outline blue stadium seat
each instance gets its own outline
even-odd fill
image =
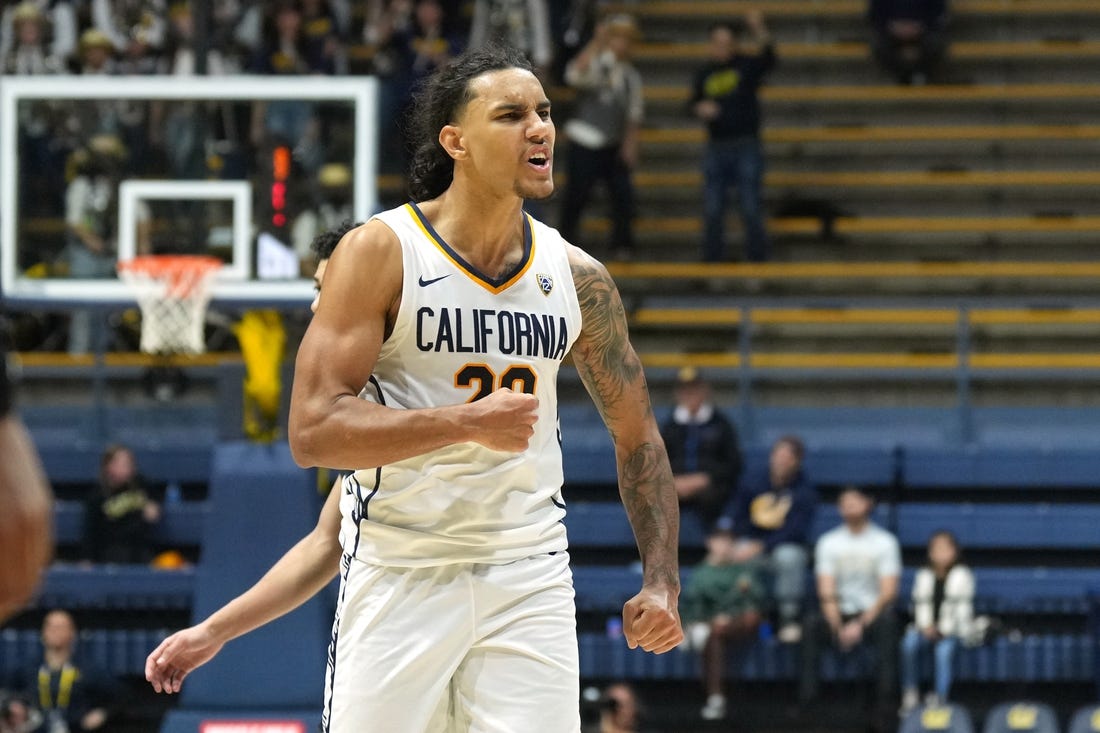
[[[1066,733],[1100,733],[1100,705],[1090,705],[1080,709],[1075,712]]]
[[[203,525],[209,510],[206,502],[181,502],[164,505],[162,518],[153,531],[153,540],[159,543],[170,546],[194,546],[200,544]],[[82,541],[84,530],[84,515],[85,509],[83,503],[74,501],[59,501],[55,503],[54,524],[56,542],[61,545],[73,545]]]
[[[906,447],[902,454],[902,473],[905,484],[911,489],[930,488],[996,488],[1007,487],[1030,488],[1095,488],[1100,474],[1100,450],[1078,446],[1024,449],[1019,446],[976,446],[966,447]]]
[[[612,547],[636,547],[635,539],[624,508],[617,500],[606,502],[576,502],[568,504],[565,522],[571,547],[607,548]],[[697,517],[692,513],[681,513],[680,542],[681,547],[702,547],[704,538],[703,528]]]
[[[132,676],[143,676],[146,656],[171,632],[164,629],[85,629],[80,631],[77,649],[77,658],[117,677]],[[42,652],[39,631],[34,629],[4,629],[0,634],[0,679],[6,679],[20,670],[40,662]]]
[[[923,547],[933,532],[939,529],[948,529],[956,534],[964,548],[1001,548],[1092,549],[1100,548],[1100,504],[1036,504],[1032,503],[1010,504],[904,504],[897,506],[897,535],[904,547]]]
[[[46,573],[40,592],[33,605],[38,608],[96,609],[185,610],[191,607],[195,576],[194,569],[158,570],[142,565],[101,565],[89,567],[54,565]]]
[[[1026,702],[1015,702],[1003,703],[993,708],[987,715],[982,733],[1060,733],[1060,729],[1055,711],[1048,705],[1042,703]]]
[[[974,729],[971,717],[966,708],[955,704],[938,706],[924,706],[911,711],[903,720],[898,733],[973,733]]]
[[[1049,568],[1043,567],[975,567],[974,571],[976,582],[976,604],[982,613],[1032,613],[1083,614],[1088,611],[1089,603],[1088,596],[1090,589],[1100,589],[1100,569],[1084,567]],[[900,594],[903,603],[908,603],[915,571],[911,568],[903,570]]]
[[[1080,682],[1090,680],[1092,659],[1091,640],[1087,635],[1046,634],[1025,637],[1017,641],[1001,638],[986,646],[961,649],[958,655],[958,680],[984,682]],[[628,649],[623,639],[598,632],[582,632],[579,637],[582,678],[695,679],[699,673],[699,660],[696,654],[679,650],[659,657]],[[740,655],[730,656],[730,674],[737,679],[768,681],[797,679],[797,646],[781,644],[772,638],[758,640]],[[823,655],[821,673],[823,679],[834,681],[858,679],[870,673],[872,654],[868,647],[860,647],[855,653],[842,654],[830,649]]]

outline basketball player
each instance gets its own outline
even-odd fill
[[[3,330],[0,322],[0,457],[0,559],[0,624],[20,608],[33,592],[52,553],[52,496],[37,453],[22,422],[14,412],[12,404],[12,389],[7,370],[7,355]]]
[[[314,529],[293,547],[251,588],[196,625],[177,632],[167,638],[147,657],[145,669],[146,678],[157,692],[177,693],[189,673],[214,657],[227,642],[292,611],[325,587],[339,572],[341,549],[338,535],[340,527],[339,486],[338,481],[329,493]],[[362,224],[347,220],[338,226],[315,237],[310,247],[317,261],[314,277],[316,295],[310,309],[315,312],[328,262],[340,239],[350,230]]]
[[[679,643],[678,509],[668,461],[652,413],[641,364],[629,342],[622,303],[606,268],[521,211],[524,199],[551,195],[554,133],[547,96],[524,59],[510,50],[473,50],[429,79],[413,118],[423,127],[409,182],[415,202],[380,214],[344,238],[329,264],[317,312],[299,348],[290,414],[289,443],[298,463],[354,470],[341,487],[342,584],[329,658],[323,726],[326,731],[580,731],[577,647],[572,583],[568,563],[555,386],[558,366],[569,351],[616,444],[620,491],[643,558],[642,589],[624,607],[623,631],[629,646],[663,654]]]

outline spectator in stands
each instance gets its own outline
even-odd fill
[[[327,231],[337,229],[353,215],[351,198],[352,190],[351,170],[344,163],[329,163],[321,167],[316,177],[316,195],[310,206],[295,216],[291,232],[291,238],[294,250],[298,254],[303,274],[312,273],[316,258],[312,250],[312,242]]]
[[[378,17],[369,28],[370,41],[374,47],[374,72],[382,78],[378,118],[381,124],[380,169],[386,172],[404,171],[408,149],[405,133],[409,126],[407,120],[413,92],[423,79],[462,50],[463,40],[452,31],[453,23],[440,0],[418,0],[411,3],[393,2],[378,11]]]
[[[7,340],[3,320],[0,318],[0,455],[3,459],[0,463],[0,532],[0,614],[0,624],[22,606],[37,585],[41,572],[49,560],[52,550],[52,497],[36,450],[14,408],[13,386],[8,375]]]
[[[707,557],[693,571],[682,598],[682,616],[686,625],[685,641],[689,647],[703,651],[703,675],[707,701],[700,714],[706,720],[719,720],[726,716],[726,697],[724,687],[727,648],[731,643],[742,644],[755,639],[767,602],[767,590],[762,578],[763,570],[759,552],[750,541],[719,531],[707,537]]]
[[[81,75],[88,75],[111,74],[117,73],[117,65],[114,58],[114,46],[109,36],[95,28],[84,31],[81,35],[79,46],[79,57],[75,71]]]
[[[164,44],[167,28],[167,10],[165,0],[92,0],[91,5],[94,27],[108,37],[121,59],[127,73],[142,74],[155,73],[157,60]]]
[[[347,61],[342,39],[344,34],[336,10],[328,0],[301,0],[302,20],[302,31],[305,41],[305,48],[307,57],[320,60],[323,66],[332,68],[334,73],[343,74],[347,72]]]
[[[541,80],[546,81],[553,58],[553,47],[549,8],[546,0],[473,0],[473,15],[469,36],[469,47],[476,48],[492,40],[501,41],[523,52],[534,67],[534,71]]]
[[[681,507],[693,509],[700,518],[705,532],[712,532],[733,491],[742,470],[742,462],[737,431],[733,424],[713,403],[710,386],[695,367],[684,367],[678,374],[674,392],[676,404],[672,413],[662,426],[661,431],[667,449]]]
[[[940,705],[948,700],[953,676],[954,655],[960,638],[966,638],[973,622],[974,576],[970,569],[961,562],[960,550],[956,537],[948,530],[934,532],[928,543],[928,564],[917,572],[912,589],[913,623],[906,632],[902,642],[902,713],[907,713],[919,705],[919,686],[922,655],[934,649],[934,691],[927,702]]]
[[[13,42],[7,45],[0,59],[0,71],[6,74],[19,75],[36,75],[61,73],[64,69],[63,63],[52,51],[47,39],[47,21],[44,12],[33,2],[27,1],[5,11],[5,16],[10,16],[5,24],[10,23],[13,31]]]
[[[555,81],[563,81],[565,66],[581,49],[585,40],[590,37],[596,24],[598,7],[603,0],[567,0],[551,16],[556,47],[554,52],[553,77]]]
[[[947,0],[869,0],[868,16],[872,32],[872,48],[877,61],[902,84],[922,85],[934,76],[946,53],[948,9]]]
[[[117,236],[117,187],[128,151],[116,135],[100,134],[92,137],[86,148],[74,152],[69,160],[75,174],[65,191],[66,244],[63,256],[68,265],[70,276],[74,278],[99,279],[111,277],[114,273]],[[87,353],[92,347],[94,313],[87,309],[76,309],[71,316],[67,351],[73,354]]]
[[[730,516],[721,521],[720,526],[732,527],[734,534],[748,542],[748,551],[755,553],[768,564],[774,579],[774,595],[777,602],[780,622],[778,637],[783,643],[797,643],[801,638],[800,620],[805,592],[809,535],[818,502],[817,492],[807,479],[803,467],[805,448],[798,436],[788,435],[777,440],[771,449],[767,474],[747,477],[735,495]]]
[[[599,697],[598,703],[600,708],[599,720],[597,725],[591,728],[591,733],[640,733],[644,711],[635,689],[628,682],[614,682],[607,687]]]
[[[296,0],[280,0],[270,8],[264,27],[263,42],[250,67],[253,73],[275,75],[335,74],[335,60],[309,48],[304,30],[301,8]],[[261,146],[267,143],[280,142],[293,146],[295,158],[308,173],[314,173],[323,162],[324,153],[315,104],[305,101],[288,99],[253,104],[251,136],[254,145]]]
[[[28,214],[55,217],[60,209],[60,194],[64,185],[61,179],[62,157],[56,153],[58,145],[53,132],[55,121],[54,105],[49,101],[28,101],[19,105],[18,112],[19,169],[22,210]],[[0,57],[0,73],[15,75],[48,75],[64,73],[66,69],[64,61],[54,54],[47,37],[47,14],[34,2],[27,1],[5,11],[5,29],[10,24],[14,38]]]
[[[725,235],[726,199],[728,188],[736,187],[745,234],[745,258],[751,262],[763,262],[770,258],[770,246],[765,225],[762,187],[765,164],[760,136],[761,114],[758,95],[765,76],[776,64],[776,54],[763,15],[758,9],[746,13],[745,24],[751,36],[745,44],[739,43],[737,30],[730,22],[720,21],[712,26],[709,35],[711,62],[695,74],[691,103],[693,114],[707,125],[708,141],[704,155],[704,236],[701,258],[708,262],[719,262],[727,259]]]
[[[168,12],[170,22],[165,45],[165,52],[161,59],[158,73],[189,77],[195,75],[196,63],[193,11],[190,2],[175,2]],[[230,67],[227,59],[218,48],[213,47],[206,50],[206,74],[212,76],[221,76],[229,73]]]
[[[42,715],[24,696],[0,690],[0,733],[30,733],[38,729],[43,721]]]
[[[821,536],[815,548],[815,571],[821,612],[808,619],[803,645],[799,701],[804,705],[816,699],[819,691],[819,663],[823,647],[828,644],[846,653],[864,642],[870,642],[875,652],[876,707],[875,716],[876,726],[884,730],[897,723],[893,699],[897,683],[898,632],[894,606],[897,596],[901,567],[899,543],[894,535],[876,525],[871,518],[874,502],[866,492],[856,487],[847,487],[839,494],[838,505],[843,524]]]
[[[41,636],[43,651],[41,663],[22,671],[18,676],[20,690],[27,699],[35,703],[45,719],[39,733],[63,733],[103,729],[119,696],[118,684],[104,672],[81,660],[76,653],[77,643],[77,628],[73,617],[65,610],[53,610],[46,615],[43,622]]]
[[[0,15],[0,59],[8,58],[20,34],[20,30],[16,28],[17,16],[27,17],[28,6],[34,8],[41,19],[40,33],[44,42],[48,44],[46,55],[64,67],[76,50],[77,40],[77,20],[72,4],[66,0],[26,0],[25,2],[9,4]]]
[[[135,457],[129,448],[117,444],[108,447],[102,455],[99,486],[96,494],[88,498],[86,508],[85,557],[97,562],[124,563],[147,563],[153,556],[150,529],[160,520],[161,507],[150,498],[138,474]]]
[[[637,163],[639,131],[643,116],[642,78],[630,60],[631,46],[638,36],[638,28],[630,15],[615,15],[599,24],[592,39],[566,67],[566,82],[578,91],[574,114],[564,127],[565,136],[569,141],[567,160],[567,181],[561,202],[559,228],[563,237],[574,243],[582,242],[578,231],[582,212],[589,199],[593,184],[600,179],[605,181],[610,192],[609,211],[612,221],[611,245],[614,257],[628,260],[634,253],[632,222],[634,214],[634,196],[632,173]]]

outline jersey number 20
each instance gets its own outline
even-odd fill
[[[529,394],[534,394],[537,380],[536,375],[530,367],[525,365],[514,365],[509,367],[497,377],[494,371],[487,365],[478,363],[464,365],[455,375],[455,386],[462,388],[475,388],[476,392],[467,402],[472,402],[487,397],[496,389],[508,389]]]

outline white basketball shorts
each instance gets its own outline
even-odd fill
[[[503,565],[466,564],[419,568],[387,568],[344,557],[344,573],[330,647],[322,725],[324,733],[574,733],[579,732],[579,672],[574,597],[568,552],[540,555]]]

